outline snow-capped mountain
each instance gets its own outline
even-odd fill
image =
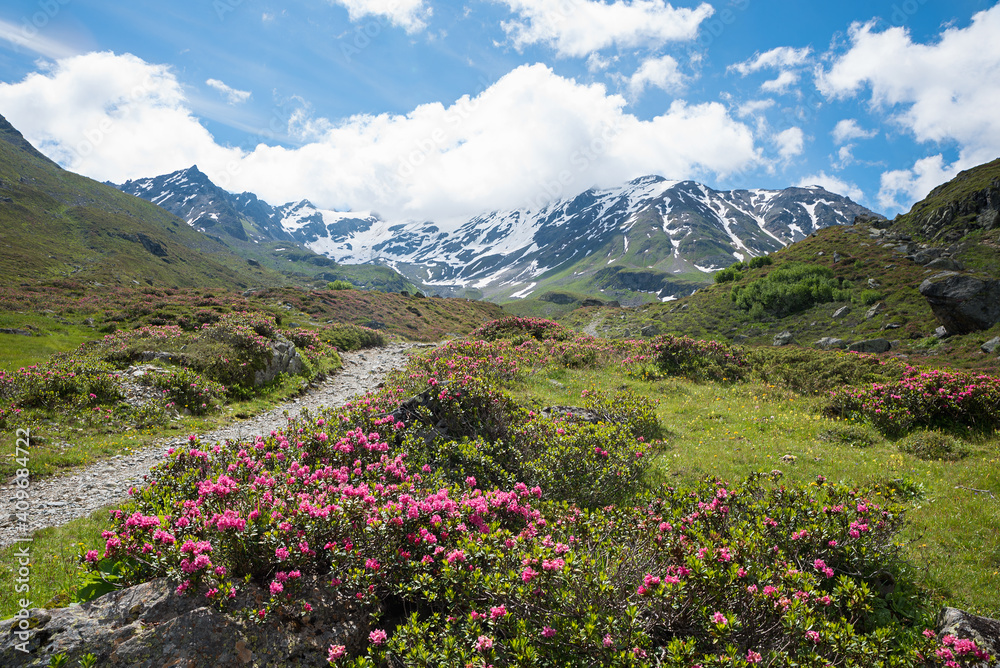
[[[825,226],[852,223],[856,215],[876,215],[845,197],[816,186],[768,190],[717,191],[692,181],[670,181],[658,176],[641,177],[619,187],[590,190],[535,210],[524,209],[486,213],[447,228],[433,222],[389,222],[367,212],[340,212],[321,209],[306,201],[272,207],[248,193],[228,196],[199,172],[186,171],[130,183],[121,188],[162,205],[196,226],[222,225],[230,208],[257,222],[256,229],[291,239],[342,264],[387,264],[432,291],[451,294],[472,290],[493,298],[525,297],[558,286],[585,292],[652,292],[664,300],[710,281],[709,274],[739,260],[770,253]],[[192,183],[205,190],[195,193]]]

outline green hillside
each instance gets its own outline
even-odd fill
[[[6,120],[0,117],[0,249],[0,284],[15,285],[27,280],[72,279],[76,281],[117,285],[137,284],[164,287],[204,286],[244,288],[253,285],[274,285],[286,282],[277,272],[250,264],[224,244],[190,228],[186,223],[156,206],[88,178],[64,170],[38,152]]]

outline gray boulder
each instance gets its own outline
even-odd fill
[[[937,339],[943,339],[949,337],[950,335],[946,327],[942,326],[938,326],[933,333],[933,337]]]
[[[891,344],[887,339],[881,338],[876,338],[857,342],[852,344],[847,347],[848,351],[863,353],[883,353],[891,350]]]
[[[945,607],[939,612],[936,625],[939,638],[947,634],[962,639],[975,641],[979,648],[994,656],[994,661],[988,664],[982,662],[976,665],[991,668],[1000,668],[1000,621],[971,614],[955,608]]]
[[[961,263],[951,258],[941,257],[932,261],[925,265],[927,269],[931,269],[939,271],[957,271],[964,268]]]
[[[792,333],[788,331],[784,331],[774,336],[772,346],[783,346],[791,344],[793,341],[794,337]]]
[[[869,320],[873,318],[877,315],[884,312],[887,308],[884,302],[879,302],[874,305],[866,312],[865,317],[866,320]]]
[[[823,337],[817,341],[815,345],[823,350],[838,349],[844,349],[847,347],[847,343],[842,339],[831,337]]]
[[[849,305],[845,305],[834,312],[832,316],[833,319],[839,319],[845,317],[851,312],[851,308]]]
[[[939,322],[952,334],[962,334],[989,328],[1000,321],[1000,280],[982,278],[950,272],[945,272],[928,278],[919,287],[919,291],[927,301]]]
[[[107,594],[91,602],[58,609],[31,609],[25,641],[12,632],[20,620],[12,619],[0,622],[0,665],[9,668],[48,665],[52,656],[64,653],[72,667],[82,655],[93,653],[98,659],[97,666],[143,668],[170,666],[209,666],[231,668],[250,666],[326,666],[326,648],[332,644],[344,645],[350,653],[362,650],[366,643],[367,626],[348,603],[331,602],[320,589],[307,590],[304,595],[314,610],[307,616],[273,614],[266,624],[254,624],[241,615],[218,612],[201,596],[178,596],[164,578]],[[257,589],[245,591],[233,601],[234,607],[261,609],[269,594]],[[24,641],[26,653],[17,646]]]
[[[258,386],[266,384],[274,380],[278,375],[285,373],[292,375],[300,373],[304,368],[302,359],[294,344],[289,341],[280,339],[271,343],[271,358],[265,369],[256,371],[254,377],[254,384]]]
[[[1000,336],[991,339],[983,344],[982,343],[981,349],[983,353],[990,354],[995,353],[999,347],[1000,349]]]

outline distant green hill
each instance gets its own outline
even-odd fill
[[[165,210],[106,185],[63,169],[36,150],[0,115],[0,285],[15,285],[25,281],[71,279],[77,282],[127,285],[231,287],[268,286],[288,282],[276,271],[251,264],[222,243],[195,230]]]

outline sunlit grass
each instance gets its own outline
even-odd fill
[[[109,528],[108,511],[104,509],[93,512],[87,517],[78,519],[59,527],[42,529],[32,534],[33,541],[0,548],[0,580],[7,585],[0,589],[0,619],[11,618],[20,608],[19,601],[26,597],[31,603],[30,607],[59,607],[69,603],[80,576],[79,559],[81,544],[91,546],[99,544],[101,532]],[[15,583],[20,567],[18,553],[25,545],[29,545],[30,571],[27,584],[30,588],[28,592],[16,592]]]
[[[733,481],[756,471],[780,471],[786,481],[808,483],[821,474],[831,480],[859,486],[870,483],[901,485],[914,493],[908,502],[910,525],[900,537],[910,561],[920,569],[922,581],[938,595],[943,603],[993,617],[1000,616],[1000,543],[995,539],[1000,532],[1000,436],[983,436],[968,444],[969,456],[959,461],[925,461],[899,450],[895,441],[882,438],[866,448],[824,439],[824,433],[841,429],[851,423],[822,416],[823,398],[799,395],[777,386],[758,383],[734,384],[696,383],[674,378],[651,382],[639,381],[611,368],[591,371],[546,368],[515,389],[534,397],[540,404],[579,405],[583,389],[628,387],[659,401],[657,414],[668,434],[666,448],[655,456],[650,481],[685,486],[710,475]]]

